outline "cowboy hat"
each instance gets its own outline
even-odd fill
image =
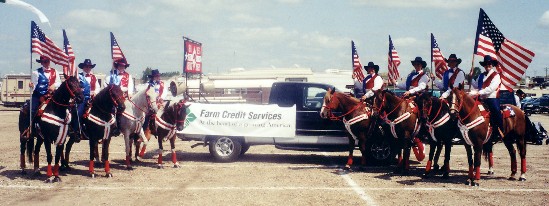
[[[41,55],[40,58],[41,59],[36,59],[36,62],[41,63],[45,61],[48,62],[50,61],[50,58],[46,56]]]
[[[83,63],[79,63],[78,66],[78,67],[82,69],[83,68],[87,66],[91,66],[89,67],[93,68],[97,65],[96,64],[92,64],[91,60],[89,59],[85,59]]]
[[[498,64],[497,60],[492,58],[490,55],[485,55],[484,57],[484,61],[481,61],[479,62],[481,66],[485,67],[488,63],[494,66],[497,66]]]
[[[150,75],[148,75],[148,78],[151,78],[156,76],[160,76],[160,73],[158,69],[153,69],[155,70],[152,70]]]
[[[113,64],[115,68],[119,66],[120,65],[122,65],[126,67],[126,68],[130,66],[130,64],[128,64],[125,58],[121,58],[115,61],[114,62]]]
[[[417,57],[412,61],[411,62],[413,66],[415,63],[421,63],[423,68],[425,68],[427,64],[425,61],[423,61],[421,57]]]
[[[456,54],[451,54],[448,59],[445,59],[446,62],[453,61],[457,62],[458,65],[463,61],[459,58],[457,58]]]
[[[375,73],[378,73],[379,69],[379,66],[374,64],[373,62],[369,62],[365,67],[364,65],[364,68],[367,72],[368,68],[373,68],[375,71]]]

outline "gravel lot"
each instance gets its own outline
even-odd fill
[[[421,178],[426,162],[412,162],[410,176],[392,175],[392,167],[368,167],[363,171],[355,171],[344,176],[334,172],[346,162],[346,153],[335,153],[288,151],[275,149],[274,146],[254,146],[236,163],[219,163],[213,162],[206,147],[189,148],[194,142],[185,142],[178,140],[176,147],[181,168],[171,168],[169,152],[165,151],[164,160],[166,167],[162,169],[156,169],[156,141],[151,142],[144,159],[136,165],[136,169],[129,171],[123,169],[124,149],[123,138],[115,137],[111,144],[111,166],[114,178],[99,177],[92,180],[88,175],[87,169],[88,144],[84,141],[74,146],[71,156],[74,170],[61,174],[62,183],[44,184],[45,176],[33,179],[28,175],[21,175],[19,168],[19,135],[17,129],[17,111],[1,111],[0,116],[0,149],[3,153],[0,160],[0,205],[26,205],[30,204],[51,205],[86,205],[90,204],[125,205],[274,205],[461,205],[547,205],[549,198],[549,145],[528,145],[528,170],[526,182],[512,181],[507,180],[510,170],[509,156],[503,144],[498,144],[494,147],[495,175],[486,176],[487,162],[483,162],[482,167],[483,174],[480,187],[465,186],[467,165],[464,146],[457,145],[453,148],[450,179],[444,179],[437,177],[426,179]],[[549,115],[533,115],[531,119],[549,126]],[[45,174],[45,150],[41,149],[41,162],[42,170]],[[102,167],[96,167],[96,172],[100,175],[105,175]],[[169,148],[167,141],[163,147]]]

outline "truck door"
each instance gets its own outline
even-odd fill
[[[324,119],[320,117],[320,112],[323,103],[323,99],[325,95],[327,90],[326,86],[320,85],[305,85],[302,89],[303,93],[302,97],[297,99],[303,100],[296,105],[297,114],[296,119],[296,127],[297,129],[296,134],[301,135],[328,136],[344,136],[344,127],[341,121],[333,121],[328,119]]]

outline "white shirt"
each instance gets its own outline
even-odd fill
[[[499,74],[495,71],[495,68],[493,68],[484,76],[484,80],[486,80],[491,74],[495,72],[495,76],[491,81],[490,85],[485,88],[478,88],[478,78],[474,81],[472,82],[473,90],[471,90],[470,94],[479,94],[481,98],[497,98],[497,93],[499,92],[499,88],[501,83],[501,79]]]
[[[451,88],[458,87],[460,83],[463,84],[465,79],[465,76],[463,70],[458,73],[454,82],[451,86],[449,85],[448,89],[441,94],[441,98],[447,98],[451,92]],[[435,80],[435,84],[440,90],[444,90],[444,83],[442,79],[440,80]],[[451,75],[449,75],[449,79],[450,79],[457,68],[456,66],[456,68],[452,68],[449,70],[453,71]]]
[[[372,81],[374,81],[374,84],[372,88],[370,89],[365,89],[366,91],[364,96],[366,97],[364,98],[369,98],[373,96],[375,91],[377,91],[382,88],[383,84],[383,78],[382,80],[381,76],[377,75],[376,77],[372,79],[373,78],[368,79],[367,82]],[[371,76],[371,75],[372,74],[368,75]]]
[[[431,79],[427,76],[429,75],[423,75],[419,81],[418,82],[418,87],[410,86],[408,92],[411,94],[424,90],[427,88],[427,84],[430,80]],[[398,83],[400,82],[396,82],[396,86],[401,89],[406,89],[406,80],[405,81]],[[412,80],[414,79],[419,75],[423,74],[423,70],[420,70],[418,74],[413,76],[412,79]]]
[[[33,88],[33,92],[35,90],[38,83],[38,75],[39,75],[37,70],[34,70],[31,75],[31,80],[34,86]],[[60,86],[62,82],[61,83],[60,77],[58,71],[53,68],[51,68],[49,69],[55,70],[56,75],[55,80],[54,86],[56,90],[59,86]],[[48,78],[48,81],[50,78],[50,73],[44,71],[44,75]]]

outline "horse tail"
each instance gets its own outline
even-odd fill
[[[493,145],[496,144],[491,141],[489,141],[483,145],[483,154],[485,158],[486,161],[489,161],[489,156],[491,152],[492,154],[493,149]]]
[[[535,136],[537,134],[533,131],[536,131],[534,124],[531,121],[528,116],[524,115],[525,119],[525,134],[524,134],[527,139],[535,139]]]

